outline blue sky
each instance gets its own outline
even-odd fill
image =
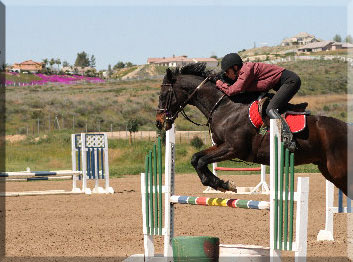
[[[119,61],[130,61],[137,64],[145,64],[148,57],[159,57],[177,55],[187,55],[191,57],[208,57],[212,55],[222,56],[227,53],[251,48],[255,45],[278,45],[283,39],[301,32],[307,32],[328,41],[337,33],[343,37],[347,35],[347,1],[311,1],[266,1],[266,5],[260,1],[248,1],[245,5],[243,1],[156,1],[120,1],[106,0],[98,1],[64,0],[60,1],[40,0],[2,0],[6,7],[6,55],[7,63],[20,62],[27,59],[31,59],[40,61],[44,58],[57,58],[73,63],[78,52],[85,51],[96,56],[97,69],[107,68],[108,64],[114,65]]]

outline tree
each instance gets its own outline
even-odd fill
[[[59,66],[61,63],[60,57],[59,59],[58,57],[55,61],[55,64],[59,65],[58,66],[58,72],[59,70]]]
[[[109,63],[107,73],[108,77],[111,77],[112,73],[112,69],[110,64]]]
[[[213,58],[216,59],[219,58],[215,55],[213,55],[209,58]]]
[[[70,66],[68,62],[67,61],[63,61],[62,65],[63,63],[63,67],[69,67]]]
[[[340,35],[336,34],[333,38],[333,41],[338,42],[342,42],[342,39]]]
[[[94,68],[96,67],[96,60],[94,56],[95,55],[92,55],[90,61],[90,66]]]
[[[124,68],[125,66],[124,62],[120,61],[115,65],[114,66],[113,68],[114,70]]]
[[[125,67],[130,67],[134,66],[133,63],[129,62],[128,61],[125,65]]]
[[[51,61],[50,59],[49,63],[52,70],[52,67],[56,62],[54,58],[51,58]]]
[[[90,61],[88,57],[88,54],[86,52],[82,51],[81,53],[77,53],[77,57],[75,61],[75,64],[73,64],[77,67],[82,67],[82,68],[90,66]]]
[[[126,127],[129,133],[129,145],[133,144],[132,143],[132,133],[138,132],[139,123],[138,122],[136,119],[129,119],[127,125],[127,127]]]
[[[353,39],[351,35],[347,35],[345,39],[345,42],[348,43],[353,44]]]
[[[48,64],[48,59],[46,58],[42,60],[43,63],[45,67],[46,68]]]

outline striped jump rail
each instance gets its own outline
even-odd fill
[[[30,172],[1,172],[0,174],[0,178],[10,177],[15,176],[29,176],[42,177],[49,176],[68,175],[78,175],[82,174],[82,171],[32,171]]]
[[[255,168],[236,168],[220,167],[215,167],[214,170],[219,171],[261,171],[261,167]]]
[[[245,200],[239,199],[214,198],[202,197],[180,196],[173,195],[170,199],[171,203],[186,204],[195,205],[212,206],[216,206],[236,208],[254,209],[269,210],[270,208],[270,202],[264,201]]]
[[[37,177],[21,178],[0,178],[0,181],[4,182],[9,181],[35,181],[42,180],[40,181],[51,180],[70,180],[74,177],[72,176],[55,176],[51,177],[45,176],[41,176]]]

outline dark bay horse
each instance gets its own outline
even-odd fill
[[[270,160],[269,134],[261,135],[251,123],[248,117],[249,105],[260,95],[256,93],[246,93],[228,97],[216,88],[214,80],[207,80],[199,89],[195,90],[205,78],[209,77],[211,72],[205,70],[205,64],[192,64],[173,71],[168,69],[163,80],[156,119],[158,128],[170,129],[179,112],[188,104],[197,107],[209,121],[210,128],[212,132],[215,145],[209,148],[194,154],[191,161],[203,185],[224,191],[226,190],[237,191],[232,181],[224,181],[214,175],[208,168],[208,164],[236,158],[250,162],[268,165]],[[347,132],[353,133],[350,127],[342,121],[331,117],[307,115],[307,125],[304,131],[294,134],[297,147],[295,151],[295,165],[312,163],[317,165],[323,176],[347,195]]]

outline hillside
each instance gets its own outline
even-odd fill
[[[128,119],[137,119],[140,125],[140,130],[155,130],[155,110],[157,106],[161,80],[145,80],[141,81],[124,81],[89,84],[77,84],[73,86],[67,85],[19,87],[6,87],[6,112],[7,122],[6,129],[8,134],[26,134],[27,132],[37,134],[38,130],[38,118],[40,132],[48,132],[49,124],[51,129],[58,128],[70,128],[75,127],[75,131],[85,131],[87,126],[87,131],[109,131],[112,127],[114,131],[125,130]],[[346,111],[347,69],[347,64],[340,61],[332,61],[317,60],[313,61],[301,61],[279,64],[298,73],[302,80],[302,87],[296,99],[306,100],[306,95],[310,95],[310,102],[309,109],[316,113],[337,117],[344,120],[347,115]],[[181,117],[177,120],[178,130],[201,130]],[[199,111],[190,106],[185,109],[190,117],[199,122],[205,122]]]
[[[120,79],[124,80],[133,79],[156,78],[163,76],[167,67],[165,66],[160,66],[152,64],[144,64],[146,65],[141,65],[127,68],[119,69],[112,75],[112,78]]]
[[[241,57],[246,57],[260,55],[280,54],[284,54],[289,51],[295,49],[295,47],[291,46],[265,46],[261,47],[253,48],[247,50],[241,51],[239,51],[239,55],[243,56]]]

